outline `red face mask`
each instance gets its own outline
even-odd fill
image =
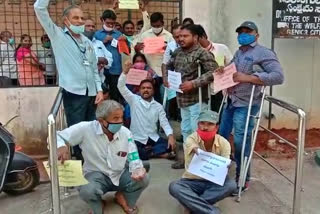
[[[216,127],[213,131],[203,131],[199,129],[197,129],[197,132],[200,137],[203,141],[206,141],[213,140],[217,132],[217,131]]]

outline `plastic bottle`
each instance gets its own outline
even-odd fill
[[[136,146],[132,138],[130,138],[128,139],[129,149],[128,159],[129,161],[129,172],[133,173],[137,173],[141,168],[142,170],[143,166],[141,159],[140,159],[138,151]]]

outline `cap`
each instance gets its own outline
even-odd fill
[[[258,32],[258,28],[257,26],[254,22],[250,21],[247,21],[243,22],[238,28],[237,26],[236,32],[239,32],[241,28],[248,28],[252,30],[256,30],[254,31]]]
[[[199,117],[198,121],[201,122],[207,122],[214,123],[214,124],[218,123],[219,119],[219,114],[216,112],[209,110],[203,110],[205,111],[201,111]]]

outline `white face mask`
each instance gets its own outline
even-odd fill
[[[156,28],[152,27],[152,30],[154,34],[160,34],[162,32],[163,28],[164,27]]]
[[[108,32],[113,30],[114,28],[107,27],[104,23],[103,27],[105,31],[106,30]]]
[[[72,32],[76,34],[81,34],[83,33],[85,29],[85,25],[76,26],[76,25],[71,24],[71,23],[68,18],[68,21],[70,25],[69,27]]]

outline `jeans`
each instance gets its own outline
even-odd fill
[[[219,209],[212,205],[228,196],[237,188],[235,181],[228,178],[228,175],[223,186],[215,184],[209,181],[196,179],[189,179],[183,178],[179,180],[172,182],[169,187],[169,191],[172,196],[176,199],[193,214],[217,214],[221,213]]]
[[[135,141],[139,154],[140,159],[143,160],[149,160],[152,156],[156,156],[161,155],[167,153],[171,151],[172,150],[168,149],[168,141],[160,137],[156,142],[149,138],[147,144],[145,145],[139,142],[140,141]]]
[[[219,134],[228,140],[229,138],[233,127],[234,129],[234,141],[236,168],[236,178],[238,179],[240,175],[241,159],[241,154],[243,141],[246,122],[248,111],[248,107],[234,107],[229,101],[227,105],[224,109],[222,116],[219,130]],[[251,143],[252,131],[254,127],[254,119],[251,117],[249,122],[248,131],[244,153],[245,157],[249,157],[251,149]],[[252,106],[251,111],[251,115],[256,115],[259,110],[259,106]],[[250,181],[250,166],[246,177],[246,181]]]
[[[202,103],[200,111],[200,104],[198,103],[195,104],[187,107],[181,108],[181,119],[182,117],[181,126],[181,132],[183,137],[183,141],[185,142],[188,136],[193,133],[197,129],[198,125],[198,118],[201,111],[202,110],[207,109],[207,105],[208,106],[206,103]]]
[[[65,111],[67,123],[68,127],[69,127],[75,124],[85,121],[92,121],[96,119],[95,113],[96,109],[95,100],[95,96],[79,95],[74,94],[67,91],[63,89],[62,94],[63,92],[63,103]],[[78,146],[74,146],[73,149],[73,154],[77,159],[78,160],[83,160],[80,147]]]
[[[91,172],[86,175],[85,176],[89,183],[83,186],[80,186],[79,191],[80,198],[89,204],[94,214],[103,214],[102,197],[105,193],[112,191],[121,191],[124,195],[129,206],[129,207],[133,208],[135,205],[143,190],[148,186],[149,182],[149,178],[148,174],[144,179],[140,181],[136,181],[132,180],[128,168],[126,168],[120,178],[119,186],[115,186],[112,182],[110,178],[101,172]]]

